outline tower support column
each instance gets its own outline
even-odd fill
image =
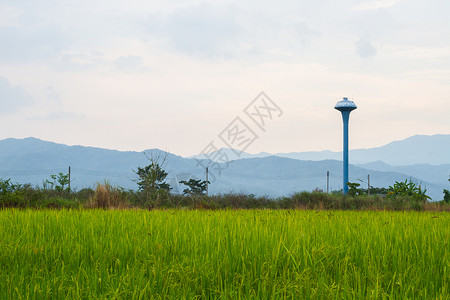
[[[349,117],[351,111],[357,108],[357,107],[353,101],[349,101],[348,98],[343,98],[343,100],[338,102],[334,108],[341,112],[343,121],[343,190],[344,194],[348,194],[348,186],[347,184],[349,180],[349,160],[348,139],[349,141],[348,132]]]

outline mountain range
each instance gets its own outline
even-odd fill
[[[363,164],[381,161],[392,166],[401,166],[421,164],[429,164],[433,165],[450,164],[450,135],[439,134],[437,135],[416,135],[400,141],[395,141],[380,147],[365,149],[355,149],[349,151],[351,163],[356,164]],[[338,152],[326,150],[321,151],[296,152],[271,154],[266,152],[262,152],[257,154],[251,154],[230,149],[223,148],[218,151],[226,154],[230,160],[246,158],[257,158],[266,157],[274,155],[276,156],[302,160],[311,160],[315,161],[326,160],[342,160],[342,151]],[[190,158],[201,158],[201,155],[197,155]],[[211,153],[210,157],[215,157]]]
[[[145,154],[141,152],[112,150],[100,148],[64,145],[32,138],[0,140],[0,178],[5,179],[11,178],[12,182],[25,183],[41,186],[43,181],[60,172],[67,173],[70,165],[71,171],[72,187],[79,189],[93,186],[98,182],[108,181],[112,184],[135,190],[137,186],[134,181],[137,177],[133,171],[148,164],[148,156],[165,158],[165,169],[169,173],[167,180],[172,186],[172,192],[181,192],[184,187],[179,185],[178,181],[192,178],[205,179],[205,166],[209,164],[209,178],[211,182],[209,188],[210,194],[234,192],[277,197],[305,190],[310,191],[317,188],[326,191],[326,173],[330,172],[330,190],[338,190],[342,188],[342,153],[327,151],[315,152],[279,153],[274,155],[267,153],[254,154],[242,153],[236,157],[231,156],[234,152],[229,149],[221,150],[230,152],[229,161],[224,163],[216,163],[196,157],[186,158],[156,149],[144,150]],[[367,177],[370,173],[370,185],[376,187],[387,187],[397,181],[411,179],[426,188],[433,200],[442,200],[444,188],[449,189],[450,159],[450,135],[434,135],[432,136],[415,136],[376,148],[352,150],[350,154],[350,182],[360,182],[362,186],[367,186]]]

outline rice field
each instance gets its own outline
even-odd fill
[[[153,210],[26,210],[0,209],[0,294],[1,298],[28,299],[149,299],[158,298],[181,299],[236,299],[240,298],[273,299],[293,298],[298,299],[350,299],[354,298],[377,299],[389,298],[398,299],[449,299],[450,267],[449,251],[450,213],[425,212],[258,210]]]

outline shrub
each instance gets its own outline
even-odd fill
[[[426,193],[426,189],[422,190],[421,185],[418,186],[410,180],[409,183],[406,179],[405,182],[395,182],[394,186],[389,186],[388,193],[385,198],[395,201],[404,201],[408,202],[408,207],[412,206],[416,209],[422,206],[417,203],[411,203],[414,202],[425,202],[430,198]]]
[[[121,188],[117,187],[113,187],[108,183],[106,182],[103,184],[98,183],[94,192],[93,196],[90,197],[90,201],[88,202],[87,207],[94,208],[104,208],[102,209],[111,208],[126,208],[130,206],[128,200],[127,193]]]
[[[184,189],[183,194],[188,195],[201,195],[205,194],[207,189],[207,185],[211,183],[209,181],[205,181],[199,180],[191,179],[188,181],[181,181],[178,183],[186,185],[189,188]]]

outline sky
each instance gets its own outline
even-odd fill
[[[225,1],[167,0],[161,1],[1,0],[0,7],[0,139],[34,137],[59,143],[138,151],[155,147],[183,156],[201,154],[211,143],[218,148],[239,144],[246,152],[255,153],[263,151],[272,153],[326,150],[340,150],[342,146],[342,119],[333,106],[345,96],[354,101],[358,107],[350,116],[350,149],[379,146],[417,134],[450,134],[450,0],[405,0]],[[229,135],[232,129],[253,134],[251,139]]]

